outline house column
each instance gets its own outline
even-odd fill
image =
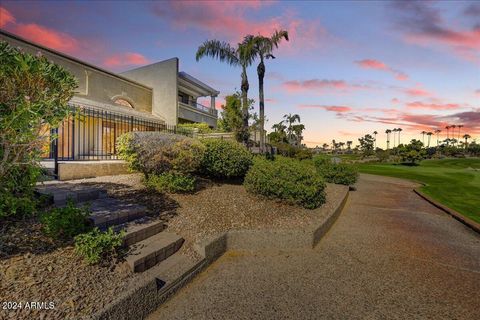
[[[217,97],[212,95],[211,98],[211,109],[214,110],[215,108],[215,97]]]

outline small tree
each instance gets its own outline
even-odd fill
[[[243,126],[241,94],[242,93],[236,92],[226,97],[226,103],[222,107],[221,117],[218,121],[218,128],[223,131],[228,132],[233,132],[237,141],[242,142],[243,140],[242,133],[243,135]],[[248,99],[249,107],[250,111],[253,109],[254,99]],[[249,113],[250,118],[254,116]]]
[[[33,199],[33,188],[39,173],[39,159],[42,148],[50,139],[47,128],[56,127],[68,114],[68,102],[72,97],[77,84],[75,77],[62,67],[54,64],[40,55],[35,56],[23,52],[9,45],[5,42],[0,42],[0,217],[10,215],[30,213],[34,208]]]
[[[360,148],[364,157],[366,157],[374,154],[374,147],[375,139],[369,134],[368,134],[363,137],[358,139],[360,144]]]
[[[424,159],[426,155],[426,151],[423,148],[423,144],[420,140],[412,139],[410,143],[410,144],[403,146],[404,145],[399,146],[399,154],[404,162],[407,162],[413,165],[414,165],[416,161],[420,161]]]

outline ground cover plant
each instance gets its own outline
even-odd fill
[[[326,182],[347,185],[353,185],[357,181],[358,177],[358,171],[355,166],[343,163],[334,163],[331,159],[323,157],[316,157],[312,160],[318,173],[323,176]]]
[[[76,78],[62,67],[52,63],[44,57],[31,55],[9,45],[5,42],[0,42],[0,190],[0,217],[30,214],[34,212],[36,207],[33,191],[35,183],[40,173],[39,160],[43,147],[48,144],[51,138],[46,128],[55,127],[68,115],[69,109],[67,103],[72,97],[77,86]]]
[[[105,232],[101,232],[98,228],[94,228],[93,230],[87,233],[82,234],[75,236],[75,251],[81,256],[90,264],[96,264],[102,261],[105,261],[112,257],[116,254],[116,251],[122,244],[124,233],[125,232],[115,233],[111,227]]]
[[[234,141],[219,139],[201,139],[206,148],[201,164],[201,173],[210,177],[222,179],[231,179],[244,177],[252,163],[252,154],[240,143]]]
[[[167,172],[160,175],[151,175],[145,179],[145,184],[147,188],[155,190],[159,192],[180,193],[192,192],[195,190],[196,180],[194,176],[188,175],[177,174],[172,172]]]
[[[280,157],[276,157],[274,161],[268,160],[260,157],[256,157],[253,165],[245,177],[244,185],[247,191],[253,194],[261,195],[271,199],[279,199],[291,204],[299,205],[309,209],[317,208],[325,202],[325,184],[323,179],[317,172],[314,167],[307,163],[294,159]]]
[[[389,176],[413,180],[427,185],[422,187],[421,191],[443,204],[453,209],[475,221],[480,222],[480,158],[465,158],[463,159],[450,159],[424,160],[417,166],[406,166],[399,164],[366,163],[358,165],[360,172],[365,173]]]
[[[55,239],[70,239],[79,234],[89,231],[91,227],[88,219],[90,212],[87,207],[76,207],[72,201],[69,201],[65,207],[54,208],[42,214],[40,220],[43,226],[43,230],[45,234]]]

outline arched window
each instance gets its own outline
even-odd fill
[[[128,101],[122,98],[118,98],[116,99],[115,99],[114,103],[120,105],[128,107],[133,108],[133,105]]]

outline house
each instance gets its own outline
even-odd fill
[[[169,59],[117,74],[59,52],[21,38],[0,29],[0,41],[6,41],[11,45],[33,54],[40,53],[48,59],[70,71],[78,79],[78,89],[70,103],[73,111],[72,116],[65,120],[59,128],[49,132],[58,136],[54,143],[45,145],[45,159],[55,159],[54,164],[55,172],[62,180],[120,173],[125,171],[125,165],[117,159],[115,143],[117,137],[126,132],[133,131],[155,131],[176,132],[176,125],[180,123],[205,122],[215,129],[218,115],[215,106],[215,99],[220,92],[185,72],[179,72],[179,58]],[[199,103],[199,99],[210,99],[210,106],[205,106]],[[46,128],[47,134],[50,128]]]

